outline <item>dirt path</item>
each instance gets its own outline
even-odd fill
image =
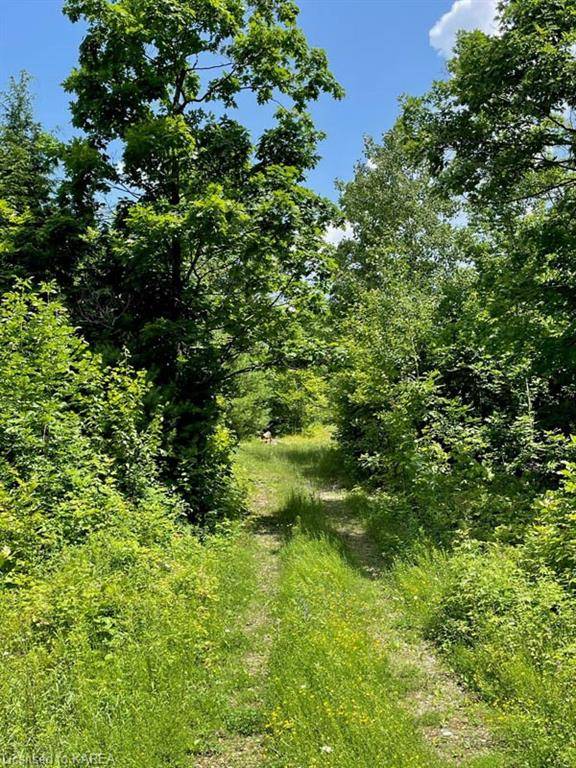
[[[344,541],[345,546],[365,576],[378,583],[375,598],[378,604],[375,614],[377,621],[373,629],[376,637],[386,648],[390,661],[398,676],[412,682],[404,703],[420,725],[424,737],[444,759],[458,766],[465,761],[488,754],[493,747],[490,733],[484,722],[485,716],[480,703],[463,688],[434,652],[431,646],[421,639],[409,636],[402,630],[397,598],[383,576],[384,564],[381,554],[361,523],[351,515],[346,503],[346,491],[334,489],[322,490],[317,494],[323,503],[330,523]]]
[[[275,446],[263,448],[255,444],[248,446],[243,461],[253,486],[252,515],[248,523],[256,547],[257,587],[245,626],[248,649],[241,662],[249,674],[249,700],[254,710],[262,715],[260,722],[250,733],[222,733],[212,753],[196,758],[194,768],[258,768],[266,765],[267,759],[264,740],[264,718],[268,660],[276,628],[273,612],[280,572],[279,552],[283,543],[282,529],[276,514],[290,493],[305,494],[321,501],[329,527],[342,539],[355,567],[372,583],[370,629],[375,642],[382,646],[404,693],[402,704],[413,718],[424,738],[446,765],[460,766],[489,753],[493,746],[481,705],[463,689],[426,642],[412,635],[402,622],[399,598],[386,575],[383,558],[361,523],[352,516],[345,491],[332,482],[325,472],[315,474],[315,450],[305,438],[291,438]]]
[[[273,638],[274,624],[271,615],[271,606],[275,598],[279,569],[278,551],[281,545],[281,537],[272,513],[272,505],[264,488],[256,493],[251,502],[253,513],[247,525],[253,536],[256,549],[255,557],[258,564],[256,592],[249,610],[245,627],[249,649],[242,661],[252,680],[250,694],[251,704],[255,711],[262,713],[264,709],[264,697],[268,657]],[[196,758],[193,768],[257,768],[265,764],[264,732],[261,722],[254,733],[244,734],[221,733],[213,753]]]

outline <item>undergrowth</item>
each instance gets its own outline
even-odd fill
[[[521,565],[518,551],[509,546],[465,543],[449,554],[423,547],[416,549],[412,559],[398,560],[393,569],[394,582],[405,599],[406,612],[412,624],[440,647],[451,664],[469,685],[497,707],[498,713],[494,725],[503,735],[514,756],[513,765],[525,768],[574,768],[576,764],[576,655],[574,641],[576,634],[576,609],[573,599],[548,572],[532,578]]]
[[[110,369],[76,334],[60,304],[47,292],[38,295],[22,289],[5,295],[0,305],[0,574],[0,761],[7,765],[112,764],[126,768],[190,765],[191,755],[211,748],[218,732],[227,727],[233,690],[237,700],[250,682],[240,660],[246,642],[243,631],[244,613],[253,593],[255,562],[250,539],[231,524],[201,542],[191,527],[182,524],[183,503],[160,480],[158,471],[160,412],[150,425],[144,417],[144,401],[149,388],[145,377],[124,364]]]
[[[98,535],[81,547],[65,551],[56,570],[31,585],[26,593],[5,594],[0,610],[0,630],[3,655],[0,677],[0,753],[17,764],[33,759],[80,761],[99,754],[107,763],[130,768],[189,764],[191,754],[212,749],[217,733],[225,728],[232,694],[250,683],[239,659],[244,651],[243,618],[253,590],[253,552],[246,538],[237,535],[215,536],[202,546],[191,534],[176,534],[168,546],[148,548]]]

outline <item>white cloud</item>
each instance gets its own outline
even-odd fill
[[[478,29],[489,34],[495,34],[499,31],[496,16],[498,0],[455,0],[450,10],[441,17],[430,30],[429,35],[430,44],[443,56],[447,58],[451,56],[456,41],[457,33],[461,30],[471,30]]]
[[[354,235],[352,225],[348,222],[342,227],[336,227],[332,225],[328,226],[324,235],[325,242],[336,246],[345,239],[353,239]]]

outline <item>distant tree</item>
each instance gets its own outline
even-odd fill
[[[417,165],[406,150],[406,138],[403,123],[399,122],[383,136],[381,144],[370,138],[365,141],[364,160],[356,166],[354,180],[348,183],[340,183],[342,211],[353,233],[338,251],[340,259],[344,258],[342,275],[368,287],[372,284],[381,286],[381,279],[395,264],[397,269],[409,269],[414,278],[418,272],[423,279],[430,279],[437,271],[445,271],[458,257],[457,232],[451,223],[459,208],[450,198],[440,193],[426,169]]]
[[[323,232],[332,212],[328,203],[301,185],[308,170],[317,163],[316,144],[321,137],[307,111],[307,104],[325,93],[339,97],[342,91],[328,70],[324,52],[309,47],[297,23],[297,7],[287,0],[68,0],[64,9],[73,22],[83,19],[88,29],[81,46],[79,65],[65,83],[73,95],[73,122],[86,136],[72,146],[69,162],[70,184],[81,199],[83,182],[86,201],[100,190],[117,195],[105,257],[114,263],[111,303],[117,311],[105,340],[119,347],[127,344],[137,365],[150,369],[161,397],[167,401],[167,467],[199,515],[216,504],[209,472],[211,441],[219,408],[217,397],[243,369],[237,362],[251,354],[249,368],[269,365],[298,354],[307,312],[321,301],[320,279],[325,271],[321,245]],[[271,124],[254,143],[239,117],[248,98],[252,109],[270,104],[278,105]]]
[[[57,162],[57,143],[34,118],[29,75],[23,72],[18,78],[10,78],[8,90],[3,94],[0,105],[0,224],[2,233],[0,282],[5,289],[15,277],[35,277],[41,279],[51,276],[52,267],[46,248],[46,224],[52,213],[52,201],[54,181],[53,175]]]
[[[53,149],[54,145],[53,139],[43,131],[39,123],[34,119],[31,94],[29,88],[31,77],[23,71],[18,79],[10,78],[8,91],[3,94],[1,106],[0,135],[0,190],[3,198],[18,211],[43,209],[49,197],[52,186],[50,176],[54,163]]]

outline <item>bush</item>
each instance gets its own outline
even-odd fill
[[[269,400],[271,395],[269,373],[264,371],[255,371],[243,375],[238,381],[236,394],[226,402],[226,422],[237,437],[241,439],[251,437],[260,433],[266,429],[270,422]]]
[[[326,423],[329,417],[327,385],[321,373],[314,369],[301,369],[256,371],[243,376],[239,382],[237,395],[228,402],[226,409],[227,423],[239,438],[251,437],[270,427],[275,434],[292,434],[300,432],[314,425]]]
[[[215,734],[224,727],[234,690],[243,684],[243,672],[238,655],[242,653],[243,612],[254,590],[254,559],[248,542],[237,536],[214,536],[203,546],[192,534],[173,529],[167,541],[146,547],[134,539],[122,539],[105,532],[93,533],[82,546],[64,548],[45,576],[32,579],[27,589],[4,592],[0,605],[0,640],[4,652],[0,677],[0,752],[17,763],[30,762],[34,756],[65,756],[67,760],[100,754],[105,763],[135,768],[143,765],[160,768],[168,762],[184,766],[193,754],[213,747]]]
[[[158,449],[159,419],[145,420],[142,402],[148,387],[144,375],[132,372],[127,365],[106,369],[69,324],[63,308],[47,293],[42,296],[22,289],[4,296],[0,308],[0,533],[3,579],[12,581],[49,558],[65,545],[82,543],[90,533],[99,530],[131,531],[153,540],[164,535],[169,519],[178,513],[178,502],[158,484],[155,460]]]
[[[329,416],[328,409],[327,386],[324,378],[321,373],[313,369],[303,369],[273,372],[271,379],[271,393],[268,402],[271,422],[274,426],[275,431],[280,434],[293,434],[299,432],[316,424],[326,423]]]
[[[569,462],[562,472],[563,482],[560,489],[546,493],[535,501],[536,515],[534,524],[529,530],[523,550],[526,562],[533,570],[537,570],[543,564],[554,571],[560,582],[573,592],[576,588],[576,464]]]
[[[237,657],[242,647],[241,625],[243,612],[254,590],[254,560],[249,543],[234,530],[205,538],[204,543],[179,521],[182,505],[159,481],[157,467],[160,418],[147,419],[143,404],[148,387],[144,374],[135,374],[126,364],[107,369],[74,332],[60,304],[47,292],[41,295],[22,288],[5,296],[0,307],[0,642],[3,652],[0,674],[0,754],[13,764],[90,762],[91,756],[125,768],[189,763],[190,754],[210,748],[216,732],[225,726],[230,688],[240,685],[244,673]],[[217,494],[231,445],[227,430],[216,431],[209,440],[211,492]]]

